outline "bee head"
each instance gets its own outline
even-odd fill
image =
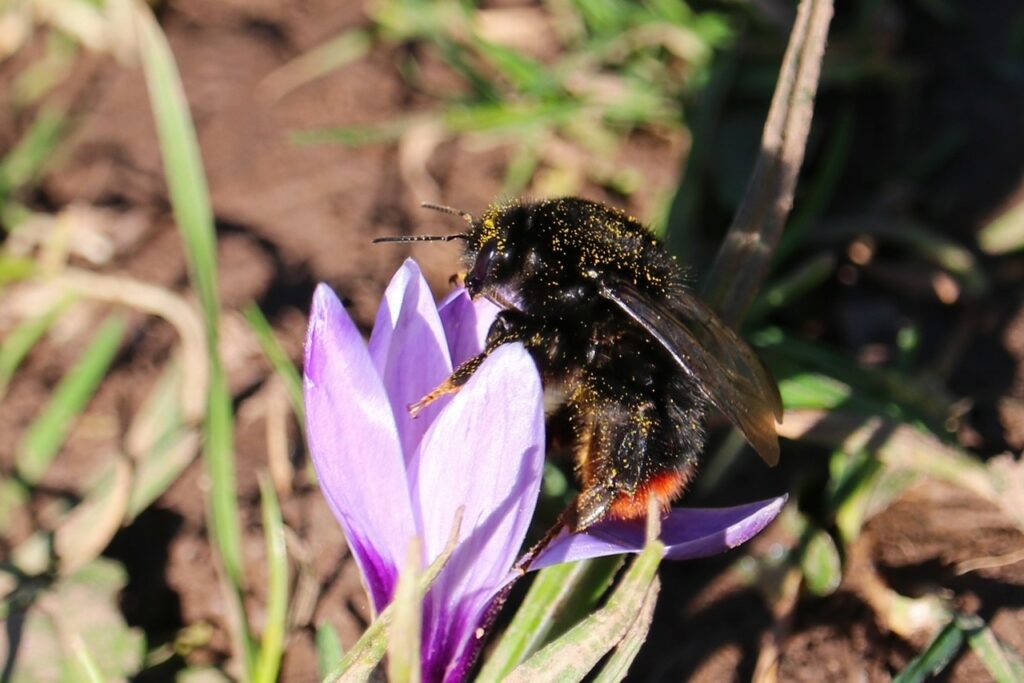
[[[469,227],[465,232],[447,235],[396,236],[375,238],[373,243],[398,242],[427,242],[461,240],[466,241],[465,260],[469,269],[465,284],[470,295],[475,298],[511,281],[515,277],[522,257],[510,236],[522,234],[523,229],[529,229],[530,215],[529,207],[517,201],[491,205],[480,220],[474,220],[471,214],[450,207],[426,203],[422,207],[458,216],[467,222]]]
[[[479,220],[474,222],[467,239],[466,259],[469,270],[466,279],[466,287],[470,295],[474,297],[509,283],[521,273],[522,250],[518,248],[517,236],[521,236],[528,227],[530,216],[528,207],[517,201],[492,205]]]

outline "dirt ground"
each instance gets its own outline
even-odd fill
[[[445,142],[428,169],[441,191],[439,197],[416,196],[405,181],[393,146],[295,145],[288,132],[322,126],[376,122],[432,105],[399,79],[393,51],[380,50],[274,103],[256,95],[261,79],[288,59],[366,20],[357,3],[181,0],[164,5],[160,18],[180,67],[198,130],[220,235],[220,290],[229,312],[255,300],[267,314],[294,359],[300,360],[307,306],[316,282],[327,281],[350,302],[353,314],[367,329],[391,272],[412,253],[441,295],[458,255],[454,246],[384,247],[370,245],[372,236],[436,229],[439,218],[416,207],[428,199],[478,212],[499,193],[508,151]],[[77,202],[98,206],[137,227],[109,269],[184,291],[188,273],[172,222],[141,72],[94,56],[81,60],[62,94],[78,114],[71,153],[33,199],[41,207],[61,208]],[[939,587],[954,605],[983,616],[1002,640],[1024,652],[1024,563],[956,575],[952,566],[965,559],[1008,552],[1024,544],[1020,533],[986,503],[949,486],[923,482],[869,524],[852,555],[871,557],[883,581],[909,596]],[[125,564],[131,577],[121,603],[129,622],[144,628],[153,643],[170,637],[185,624],[208,622],[215,627],[212,643],[191,655],[192,661],[220,661],[226,651],[225,608],[212,567],[201,491],[206,483],[198,461],[159,501],[119,534],[107,554]],[[773,622],[769,605],[726,570],[736,556],[672,565],[662,569],[663,589],[650,638],[634,668],[633,680],[749,680]],[[1003,83],[994,92],[971,80],[970,61],[987,57],[981,40],[947,43],[907,27],[903,49],[917,50],[924,61],[944,50],[948,90],[937,86],[926,93],[936,118],[958,116],[965,122],[973,151],[949,166],[934,194],[914,197],[950,234],[962,238],[1013,195],[1024,158],[1020,130],[1024,85]],[[981,308],[952,310],[911,298],[908,307],[928,319],[931,331],[948,334],[968,316],[978,323],[948,373],[953,391],[975,400],[968,444],[988,456],[1024,445],[1024,316],[1018,286]],[[830,598],[802,598],[781,652],[780,681],[889,680],[928,642],[889,633],[864,597],[857,563],[853,561],[843,586]],[[338,526],[315,488],[299,482],[282,505],[317,586],[306,623],[287,645],[282,681],[317,681],[313,625],[329,620],[350,647],[366,624],[368,608]],[[56,493],[72,489],[116,440],[118,407],[142,399],[175,340],[169,325],[137,318],[116,366],[44,484]],[[256,474],[267,463],[265,401],[269,370],[256,348],[233,349],[231,384],[237,398],[237,459],[253,585],[260,585],[263,553]],[[75,337],[35,351],[9,391],[0,418],[4,443],[15,443],[71,358]],[[767,474],[755,464],[736,473],[712,503],[738,502],[778,494],[805,469],[823,468],[820,452],[794,446],[780,469]],[[678,184],[683,145],[638,137],[623,153],[652,180],[627,207],[644,216],[657,196]],[[876,279],[814,307],[856,311],[881,299]],[[952,681],[986,681],[986,672],[968,651],[942,675]],[[0,150],[19,135],[27,122],[0,110]],[[770,553],[786,532],[775,528],[754,543],[754,552]],[[988,2],[980,12],[987,21],[1010,13],[1013,2]],[[831,319],[824,321],[855,352],[856,336]],[[842,201],[855,206],[864,178],[853,179]],[[863,126],[877,125],[888,112],[866,109]],[[181,661],[171,660],[152,680],[167,680]],[[20,67],[16,61],[0,66],[0,80]],[[923,119],[920,137],[940,124]],[[1024,272],[1020,260],[999,266]],[[258,619],[260,595],[251,602]]]

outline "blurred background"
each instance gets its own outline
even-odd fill
[[[171,0],[146,7],[127,0],[6,0],[0,7],[0,558],[3,681],[57,680],[90,651],[105,678],[227,680],[242,632],[281,634],[281,681],[317,680],[319,661],[353,644],[371,618],[356,569],[306,464],[297,378],[307,310],[315,283],[330,282],[367,332],[384,287],[405,257],[417,258],[439,297],[458,268],[458,245],[373,246],[374,236],[454,231],[453,219],[418,208],[426,200],[478,214],[498,197],[580,195],[625,208],[653,227],[688,266],[698,288],[747,186],[796,7],[786,0],[351,1]],[[685,504],[725,506],[790,492],[788,508],[772,528],[741,551],[703,561],[662,565],[663,590],[648,640],[631,672],[632,680],[923,680],[929,671],[954,681],[1020,680],[1024,635],[1024,259],[1024,10],[1016,0],[860,0],[840,3],[832,24],[805,163],[784,238],[745,329],[779,380],[788,413],[781,465],[770,471],[718,421],[701,478]],[[554,462],[546,475],[544,509],[554,515],[571,494],[571,472]],[[206,182],[188,144],[193,124]]]

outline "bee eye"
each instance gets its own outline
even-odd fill
[[[472,270],[466,280],[466,286],[470,294],[474,296],[478,293],[490,274],[495,264],[499,259],[498,246],[496,239],[492,239],[487,241],[481,249],[477,257]]]

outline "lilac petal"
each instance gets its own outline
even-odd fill
[[[720,553],[743,544],[755,536],[774,520],[788,498],[784,496],[729,508],[674,508],[663,522],[661,538],[666,545],[666,558],[678,560],[699,558]],[[624,553],[636,553],[644,548],[644,523],[640,521],[608,521],[600,524],[583,533],[571,534],[564,531],[550,544],[530,566],[531,571],[560,563]]]
[[[438,307],[441,320],[447,339],[453,367],[456,367],[483,350],[488,332],[500,308],[495,304],[483,298],[472,301],[464,288],[460,288],[453,291]]]
[[[390,601],[397,579],[397,571],[407,555],[409,543],[416,533],[406,472],[397,430],[383,385],[372,362],[360,333],[331,289],[321,283],[314,294],[305,351],[304,384],[309,447],[323,493],[342,526],[378,611]]]
[[[422,398],[450,376],[452,368],[443,330],[431,292],[415,261],[407,259],[392,278],[380,307],[369,343],[369,352],[387,390],[407,461],[415,451],[420,439],[448,399],[443,398],[426,408],[414,419],[408,414],[408,406]]]
[[[470,645],[481,615],[502,584],[517,555],[534,511],[542,474],[544,457],[543,394],[534,361],[520,344],[498,348],[445,409],[424,437],[413,492],[414,506],[419,510],[427,563],[440,554],[450,535],[458,508],[464,508],[459,545],[425,601],[424,669],[439,674]]]

